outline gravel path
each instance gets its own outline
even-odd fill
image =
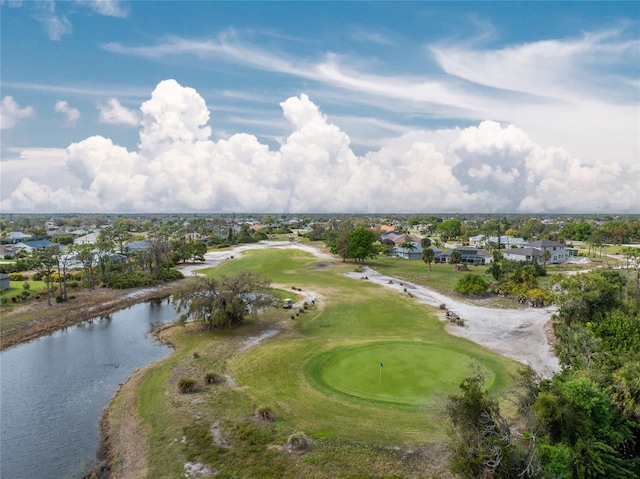
[[[396,278],[385,276],[367,267],[358,273],[347,273],[348,277],[361,280],[365,277],[370,281],[403,293],[405,288],[421,302],[436,307],[443,303],[451,310],[456,312],[465,321],[465,327],[449,325],[447,330],[452,334],[466,338],[502,355],[506,356],[528,365],[544,377],[549,377],[560,370],[558,359],[554,354],[545,334],[545,326],[555,311],[555,307],[518,309],[502,309],[481,307],[465,303],[423,287]],[[197,270],[218,265],[224,261],[241,256],[241,251],[269,248],[295,248],[308,252],[318,258],[330,260],[335,260],[334,256],[322,252],[310,246],[283,241],[281,242],[263,242],[240,246],[232,250],[205,253],[205,263],[181,267],[183,275],[197,274]]]

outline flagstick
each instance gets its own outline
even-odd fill
[[[379,369],[379,382],[381,382],[382,366],[382,364]]]

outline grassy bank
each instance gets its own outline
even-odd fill
[[[168,328],[162,336],[176,346],[174,355],[147,370],[142,378],[127,386],[141,424],[131,424],[121,412],[127,401],[115,400],[111,408],[113,436],[133,426],[146,447],[147,477],[164,478],[183,476],[188,465],[193,463],[217,472],[216,477],[449,477],[442,442],[445,436],[442,420],[444,400],[475,362],[488,372],[495,392],[510,388],[509,374],[517,365],[463,339],[447,334],[433,309],[368,282],[345,278],[344,273],[354,268],[354,264],[322,260],[297,250],[261,250],[244,252],[242,258],[227,261],[207,273],[214,275],[227,275],[243,270],[255,271],[271,279],[280,288],[313,291],[318,307],[301,311],[296,319],[291,321],[291,311],[276,308],[262,313],[259,318],[231,331],[204,332],[199,324]],[[284,447],[290,434],[301,431],[311,439],[312,447],[299,453]],[[114,470],[127,471],[123,456],[128,444],[116,441],[111,451]],[[184,378],[196,378],[197,392],[182,394],[178,385]],[[276,328],[280,333],[247,348],[246,341]],[[276,421],[266,421],[255,415],[258,408],[275,413]],[[213,372],[224,381],[207,385],[205,378]],[[379,377],[379,362],[385,363],[383,379]],[[368,380],[362,376],[366,367],[371,367]],[[412,372],[403,380],[408,366]]]

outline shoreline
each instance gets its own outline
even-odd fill
[[[49,317],[46,313],[50,308],[43,310],[44,314],[31,320],[28,325],[11,334],[7,334],[0,337],[0,350],[5,350],[78,324],[96,317],[106,315],[127,308],[144,301],[163,298],[169,295],[177,282],[173,282],[131,290],[110,290],[111,295],[104,302],[92,303],[88,305],[83,303],[76,305],[67,301],[53,317]]]

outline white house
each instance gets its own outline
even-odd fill
[[[73,244],[75,245],[90,244],[95,244],[97,239],[99,235],[100,234],[96,232],[92,232],[79,237],[78,237],[73,240]]]
[[[542,251],[536,248],[530,247],[524,247],[522,248],[518,248],[510,249],[506,250],[503,254],[504,259],[510,260],[542,263]]]
[[[547,263],[554,264],[558,264],[566,262],[567,258],[566,249],[564,244],[559,243],[549,240],[541,240],[527,243],[528,247],[536,248],[542,252],[547,250],[550,254],[550,257]]]

